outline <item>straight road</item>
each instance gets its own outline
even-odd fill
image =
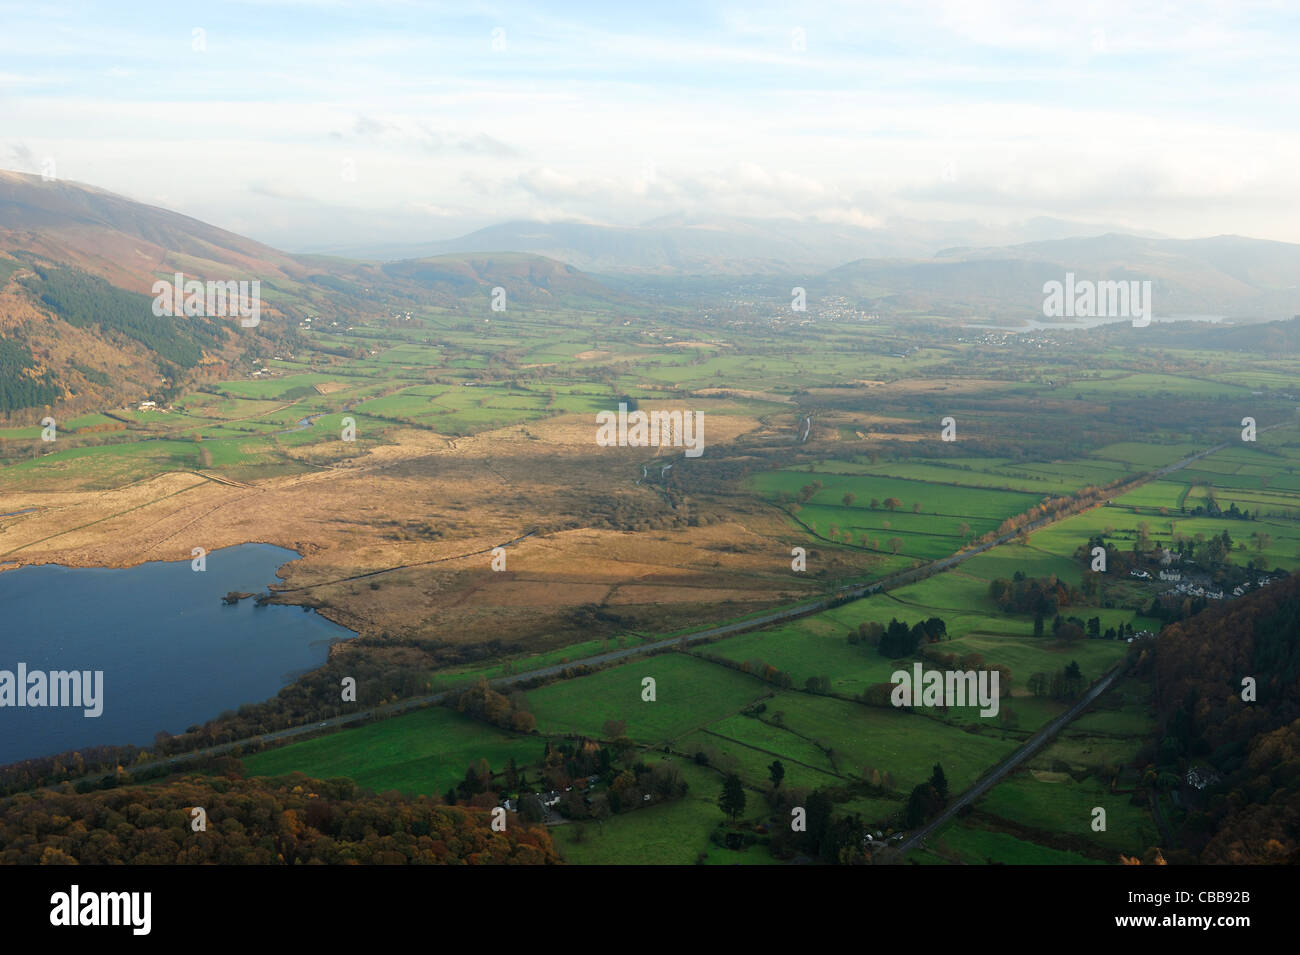
[[[577,666],[600,666],[660,650],[693,644],[815,614],[843,601],[874,595],[939,574],[1018,536],[1022,532],[1035,530],[1064,518],[1049,517],[914,570],[903,572],[868,585],[846,585],[828,596],[750,618],[691,633],[665,638],[628,648],[598,654],[565,664],[557,664],[493,680],[493,687],[505,687],[536,678],[557,675]],[[129,768],[137,772],[164,766],[176,766],[201,758],[228,753],[236,747],[288,739],[376,717],[385,717],[416,708],[441,703],[458,689],[405,700],[349,714],[139,764]],[[1108,688],[1115,677],[1114,671],[1091,689],[1085,697],[1028,741],[1026,748],[1045,733],[1053,734],[1094,699]],[[1149,473],[1138,484],[1165,476],[1230,446],[1234,442],[1225,442]],[[952,811],[981,794],[987,787],[972,797],[973,788],[938,819],[950,818]],[[938,824],[937,820],[901,844],[909,847]],[[345,579],[359,579],[387,572],[380,570]],[[276,593],[289,593],[309,587],[287,589]],[[103,774],[91,774],[81,779],[101,778]],[[1023,746],[1011,759],[1022,753],[1028,755]],[[531,531],[510,544],[533,535]],[[1281,422],[1259,431],[1283,426]],[[997,778],[1005,775],[1005,768]]]
[[[1032,755],[1082,713],[1099,697],[1109,689],[1128,667],[1127,659],[1097,682],[1069,709],[1052,720],[1006,759],[997,764],[968,790],[950,804],[941,814],[921,828],[908,835],[896,848],[901,854],[917,847],[925,838],[952,819],[959,810],[977,800]]]

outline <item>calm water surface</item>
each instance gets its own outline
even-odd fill
[[[276,569],[300,555],[268,544],[248,544],[209,552],[204,572],[194,572],[189,561],[148,563],[129,569],[68,568],[53,564],[0,572],[0,669],[16,673],[19,662],[34,670],[103,670],[103,708],[101,716],[87,719],[80,708],[0,706],[0,764],[98,744],[150,744],[159,730],[177,733],[245,703],[264,701],[301,673],[323,664],[331,644],[355,633],[300,607],[254,605],[253,597],[227,607],[220,599],[229,591],[260,593],[277,580]]]

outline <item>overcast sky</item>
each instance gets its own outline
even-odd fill
[[[294,251],[380,239],[415,241],[450,237],[491,222],[523,217],[631,224],[669,214],[798,217],[878,226],[893,217],[1009,222],[1045,215],[1187,236],[1232,233],[1300,242],[1300,5],[1285,3],[980,2],[812,4],[443,4],[418,2],[12,3],[0,1],[0,167],[33,172],[52,156],[57,174],[162,205]]]

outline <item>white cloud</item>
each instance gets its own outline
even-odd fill
[[[674,212],[810,218],[872,227],[893,216],[1004,219],[1033,214],[1105,219],[1174,234],[1239,232],[1300,241],[1300,187],[1292,171],[1300,137],[1290,117],[1300,111],[1300,69],[1293,57],[1297,31],[1268,4],[1185,3],[1138,9],[1114,0],[1079,5],[942,0],[915,4],[722,5],[684,14],[611,10],[568,16],[507,5],[478,9],[399,2],[301,10],[288,2],[259,4],[253,17],[210,18],[206,55],[191,51],[188,19],[69,16],[40,8],[10,7],[0,45],[0,127],[11,137],[11,164],[54,155],[62,175],[138,196],[166,195],[188,214],[257,224],[271,203],[282,217],[305,208],[371,210],[418,232],[429,220],[539,218],[632,223]],[[507,51],[491,53],[490,28],[499,23],[507,30]],[[319,241],[324,216],[303,227],[302,240]],[[789,34],[804,28],[808,50],[793,50]]]

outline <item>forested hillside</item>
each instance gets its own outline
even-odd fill
[[[285,779],[187,776],[157,784],[84,794],[41,792],[15,796],[0,804],[0,864],[405,864],[544,864],[558,862],[547,829],[511,820],[507,832],[493,832],[487,811],[439,805],[426,798],[410,799],[393,794],[379,795],[359,789],[349,780],[322,781],[298,776]],[[194,806],[206,811],[206,831],[196,832],[192,827]]]
[[[187,369],[199,364],[205,348],[214,349],[224,344],[228,336],[224,322],[203,317],[154,316],[150,297],[121,289],[100,278],[75,269],[34,265],[32,276],[24,282],[43,305],[51,309],[61,319],[78,328],[97,326],[107,335],[120,334],[143,345],[165,361]]]
[[[1300,857],[1300,577],[1291,575],[1250,596],[1167,627],[1162,632],[1152,661],[1162,728],[1157,753],[1160,770],[1177,772],[1183,781],[1180,792],[1188,808],[1180,833],[1185,847],[1204,863],[1295,863]]]
[[[0,337],[0,412],[24,408],[39,407],[53,403],[62,395],[48,369],[40,369],[30,349],[21,342]]]

